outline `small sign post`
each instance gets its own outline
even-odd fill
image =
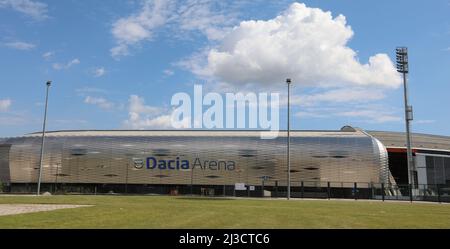
[[[247,190],[245,183],[235,183],[235,190]]]

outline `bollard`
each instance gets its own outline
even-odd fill
[[[327,182],[327,195],[329,201],[330,198],[330,182]]]
[[[301,198],[304,198],[304,183],[305,182],[301,181]]]
[[[413,184],[409,184],[409,189],[410,201],[412,204],[413,200],[412,185]]]
[[[264,195],[264,186],[265,188],[264,183],[264,178],[262,181],[262,192],[261,190],[262,194],[261,193],[262,197],[266,197]]]
[[[368,199],[374,199],[375,194],[374,190],[375,192],[373,183],[370,183],[371,193],[370,194],[370,198]]]
[[[278,181],[275,181],[275,196],[278,197]]]
[[[441,203],[441,194],[439,185],[437,185],[438,198],[438,202]]]

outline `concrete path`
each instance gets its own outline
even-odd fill
[[[70,205],[50,204],[0,204],[0,216],[28,213],[47,211],[51,211],[61,209],[73,208],[84,207],[88,207],[93,205]]]

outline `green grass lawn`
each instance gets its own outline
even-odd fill
[[[450,205],[439,204],[411,203],[355,201],[301,200],[288,201],[284,200],[239,199],[200,198],[157,196],[11,196],[0,196],[0,204],[20,203],[27,204],[33,203],[64,204],[87,204],[95,206],[6,216],[0,216],[0,228],[450,228]]]

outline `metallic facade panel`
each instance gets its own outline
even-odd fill
[[[0,143],[0,183],[10,182],[10,176],[9,157],[9,153],[11,146],[10,144],[4,144]]]
[[[450,137],[448,136],[430,135],[428,134],[412,133],[412,147],[416,149],[426,149],[446,151],[450,151]],[[369,134],[375,137],[381,141],[386,147],[401,148],[406,148],[406,136],[404,132],[398,132],[376,131],[368,131]]]
[[[266,185],[273,185],[276,180],[279,185],[286,185],[287,169],[286,164],[286,133],[282,131],[277,139],[261,139],[257,131],[85,131],[74,132],[49,132],[46,138],[45,154],[43,165],[43,183],[143,184],[170,184],[233,185],[237,183],[260,185],[263,178],[269,179]],[[387,150],[379,141],[360,131],[351,132],[333,131],[328,132],[310,131],[292,131],[291,136],[291,181],[326,182],[354,182],[377,183],[386,182],[388,178]],[[39,161],[40,143],[41,139],[39,133],[5,140],[11,146],[9,153],[9,178],[11,183],[37,183]],[[176,169],[148,169],[146,163],[150,157],[167,162],[171,160]],[[186,159],[190,167],[186,169],[179,166]]]

